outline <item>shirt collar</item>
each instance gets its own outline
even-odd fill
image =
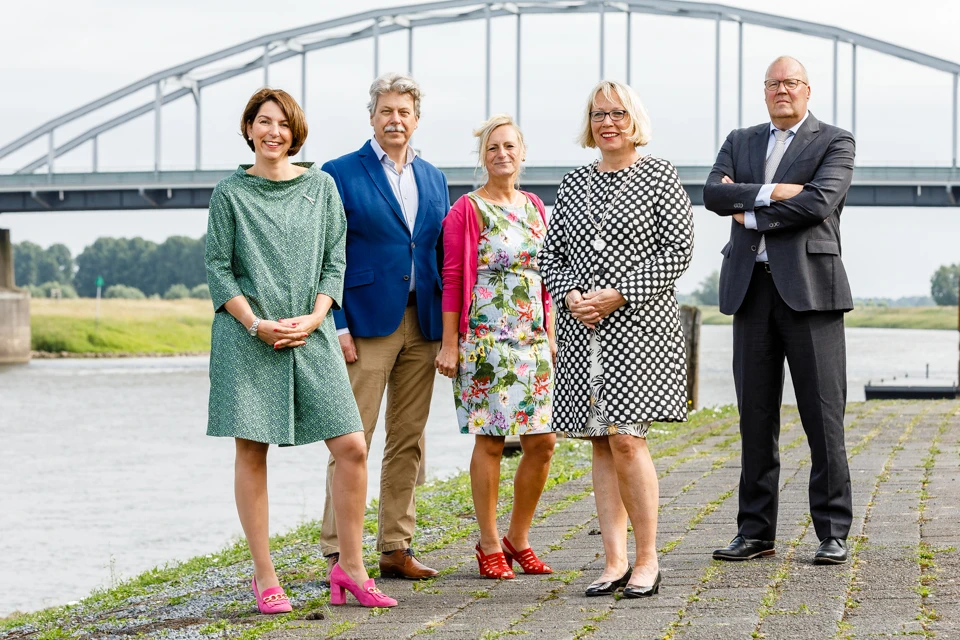
[[[809,116],[809,111],[807,111],[802,119],[796,124],[788,129],[794,135],[796,135],[799,129],[805,121]],[[770,134],[772,135],[778,130],[776,126],[771,122],[770,125]]]
[[[372,149],[381,163],[383,162],[385,157],[388,157],[386,152],[377,141],[375,137],[371,137],[370,142]],[[407,154],[404,166],[408,166],[413,162],[417,155],[415,150],[409,145],[407,145]]]

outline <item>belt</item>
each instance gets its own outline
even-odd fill
[[[772,274],[770,267],[769,262],[755,262],[755,269],[759,270],[763,270],[766,274]]]
[[[415,306],[416,304],[416,292],[414,291],[410,291],[408,295],[407,304],[407,306]]]

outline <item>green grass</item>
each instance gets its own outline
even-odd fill
[[[210,351],[210,332],[213,314],[211,303],[205,300],[101,300],[99,323],[96,317],[96,302],[90,299],[60,300],[31,300],[32,350],[48,352],[89,353],[177,353]]]
[[[956,306],[918,307],[894,307],[860,306],[845,315],[845,327],[878,328],[923,329],[953,330],[958,328],[958,310]],[[702,325],[732,325],[732,317],[720,313],[718,307],[702,306]]]

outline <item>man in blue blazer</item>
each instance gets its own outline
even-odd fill
[[[430,406],[435,376],[434,364],[442,335],[441,297],[442,221],[450,207],[446,178],[437,168],[419,158],[408,142],[419,122],[421,92],[411,77],[390,72],[377,78],[371,86],[369,109],[373,136],[360,150],[328,162],[322,167],[336,182],[347,216],[346,268],[342,308],[334,316],[354,395],[360,410],[369,449],[386,388],[386,445],[382,465],[377,537],[381,576],[421,579],[437,576],[437,572],[419,563],[410,548],[416,520],[414,494],[423,453],[421,444]],[[332,505],[331,484],[336,462],[330,458],[321,540],[322,552],[334,563],[340,554]]]

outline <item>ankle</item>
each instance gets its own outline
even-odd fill
[[[499,539],[488,540],[482,537],[480,538],[479,545],[485,556],[486,555],[502,552],[503,550],[499,541]]]
[[[531,547],[529,540],[527,535],[519,535],[508,532],[508,533],[505,537],[508,543],[518,552],[523,551]]]

